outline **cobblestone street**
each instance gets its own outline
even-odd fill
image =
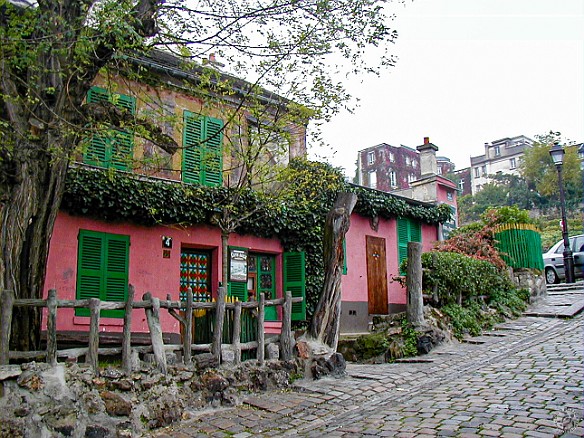
[[[366,436],[428,437],[433,436],[571,437],[584,436],[584,318],[581,314],[571,319],[565,319],[528,316],[498,325],[495,329],[467,342],[447,344],[424,356],[400,363],[377,365],[347,364],[347,378],[296,382],[291,391],[261,393],[246,398],[243,405],[235,408],[193,413],[189,420],[157,432],[153,436],[161,437],[234,436],[240,438],[255,436],[359,437]],[[571,295],[572,303],[582,301],[584,291],[575,290]],[[552,296],[549,301],[566,308],[565,297]],[[542,303],[541,308],[549,309],[549,303]]]

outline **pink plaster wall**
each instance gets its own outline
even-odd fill
[[[175,301],[179,297],[180,275],[180,257],[181,247],[190,247],[211,250],[212,279],[211,284],[212,292],[216,292],[219,282],[221,253],[220,232],[217,228],[203,225],[185,228],[181,227],[144,227],[123,223],[108,223],[84,217],[71,216],[60,211],[56,221],[50,247],[44,293],[45,298],[49,289],[55,288],[59,299],[75,299],[77,266],[77,240],[80,229],[99,231],[130,236],[129,272],[129,283],[134,285],[136,292],[136,299],[140,299],[145,292],[150,291],[154,296],[165,299],[168,292]],[[231,235],[229,245],[247,247],[252,251],[276,254],[276,284],[278,297],[282,295],[282,247],[278,241],[248,236]],[[75,317],[73,309],[59,309],[58,330],[85,331],[89,326],[89,317]],[[134,310],[132,321],[132,332],[147,332],[148,328],[143,310]],[[180,333],[179,323],[164,310],[161,314],[161,323],[164,332]],[[122,318],[100,318],[103,330],[122,332]],[[163,258],[162,236],[173,237],[173,246],[170,250],[170,258]]]
[[[366,247],[366,235],[385,238],[388,282],[388,304],[406,304],[406,290],[398,283],[391,280],[393,276],[399,275],[398,258],[397,223],[395,219],[386,220],[380,218],[377,231],[371,228],[369,219],[353,213],[351,217],[351,225],[346,237],[347,259],[347,274],[342,276],[342,301],[363,302],[368,302]],[[422,243],[424,252],[431,250],[438,237],[437,225],[422,224]]]

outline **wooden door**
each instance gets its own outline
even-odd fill
[[[368,310],[369,314],[388,314],[388,288],[387,277],[386,250],[385,239],[372,236],[366,236],[367,270],[368,300]]]

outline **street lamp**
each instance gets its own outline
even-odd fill
[[[562,220],[562,233],[564,244],[563,258],[564,262],[565,278],[565,283],[573,283],[575,282],[573,253],[570,247],[566,214],[564,188],[562,169],[565,152],[564,148],[556,141],[549,152],[558,172],[558,180],[560,195],[560,200]]]

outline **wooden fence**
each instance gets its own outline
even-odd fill
[[[127,372],[132,371],[132,353],[153,353],[156,365],[161,372],[167,373],[166,351],[182,351],[182,357],[185,364],[192,363],[193,352],[204,352],[211,353],[215,363],[220,364],[222,348],[230,348],[234,353],[234,363],[240,363],[242,356],[241,352],[256,349],[256,359],[262,365],[265,360],[265,306],[282,306],[282,327],[280,336],[271,337],[270,342],[280,344],[280,356],[282,360],[290,360],[292,356],[293,336],[291,328],[292,302],[301,302],[302,298],[297,297],[293,298],[291,292],[285,292],[285,298],[270,300],[265,300],[262,294],[259,301],[226,303],[226,291],[224,287],[219,288],[217,301],[211,302],[194,302],[192,293],[188,293],[186,303],[181,301],[163,300],[146,293],[141,301],[134,301],[134,287],[129,285],[127,302],[105,302],[95,298],[83,300],[58,300],[56,290],[51,289],[46,300],[40,299],[15,299],[13,291],[1,291],[0,296],[0,365],[8,364],[10,359],[19,360],[45,359],[50,365],[56,365],[58,358],[74,359],[84,356],[87,363],[97,372],[99,355],[122,355],[122,368]],[[47,333],[46,351],[9,351],[9,345],[13,307],[47,307]],[[88,308],[90,313],[89,338],[87,347],[57,350],[57,312],[59,308]],[[121,347],[99,348],[100,310],[125,309]],[[205,344],[193,343],[193,314],[201,309],[214,312],[210,342]],[[141,346],[131,346],[132,309],[144,309],[150,333],[151,345]],[[182,345],[164,344],[160,318],[160,309],[166,309],[182,326]],[[257,340],[241,343],[242,322],[242,309],[254,309],[257,331]],[[233,311],[233,319],[229,325],[231,329],[230,344],[222,343],[225,322],[226,308]],[[179,314],[178,310],[184,310],[184,314]]]

